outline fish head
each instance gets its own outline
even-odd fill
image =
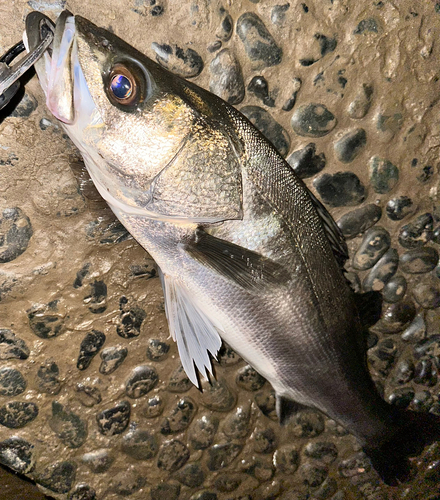
[[[54,30],[54,39],[50,48],[36,64],[36,70],[50,111],[59,121],[81,153],[91,177],[99,191],[112,208],[139,215],[180,217],[190,219],[197,215],[208,220],[223,219],[209,209],[207,214],[194,214],[202,209],[188,208],[188,194],[192,186],[175,188],[185,175],[184,171],[190,168],[194,171],[189,182],[199,183],[202,173],[196,171],[202,164],[189,166],[186,157],[194,155],[194,147],[188,150],[187,146],[207,138],[206,132],[200,132],[198,121],[201,115],[208,117],[213,115],[213,110],[188,83],[173,75],[115,35],[84,18],[64,11],[54,25],[47,17],[36,11],[27,16],[25,37],[28,50],[33,50],[44,35],[44,30]],[[214,190],[204,201],[207,207],[218,196]],[[214,142],[222,137],[209,137],[207,142]],[[224,172],[220,177],[227,179],[229,172]],[[200,200],[194,199],[193,206],[200,205]],[[198,140],[193,139],[198,132]],[[171,193],[175,199],[170,201]]]

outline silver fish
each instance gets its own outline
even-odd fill
[[[223,339],[269,381],[277,393],[277,409],[281,422],[286,421],[295,408],[294,402],[318,409],[345,426],[358,439],[385,480],[391,483],[408,472],[403,459],[412,447],[402,448],[401,441],[420,424],[418,417],[399,411],[380,398],[367,370],[365,339],[354,296],[342,272],[348,251],[340,231],[329,214],[267,140],[239,112],[214,95],[168,72],[114,35],[65,10],[57,20],[52,48],[35,66],[50,109],[80,151],[95,186],[130,233],[150,253],[160,267],[170,331],[177,344],[183,367],[194,384],[198,384],[197,369],[203,377],[212,372],[211,357],[216,355]],[[42,14],[34,12],[26,20],[27,47],[30,51],[42,38]],[[424,433],[429,434],[427,426],[434,427],[431,416],[425,416]],[[416,441],[425,442],[418,432]]]

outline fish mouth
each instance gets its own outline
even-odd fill
[[[80,105],[86,95],[90,96],[79,61],[76,40],[77,32],[75,24],[75,16],[70,12],[66,10],[60,14],[55,24],[46,16],[39,12],[32,12],[27,16],[24,38],[25,45],[28,51],[33,51],[50,29],[54,35],[53,42],[40,60],[34,65],[43,90],[46,95],[46,104],[53,115],[59,120],[67,125],[71,125],[75,123]]]

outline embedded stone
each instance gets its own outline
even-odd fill
[[[201,73],[204,67],[203,60],[199,54],[194,50],[190,48],[184,49],[175,44],[160,44],[153,42],[150,46],[156,54],[156,61],[162,66],[173,73],[185,78],[189,78],[197,76]]]
[[[196,450],[200,450],[208,448],[213,442],[218,428],[219,422],[218,418],[214,416],[205,415],[195,421],[190,430],[189,435],[189,439],[192,447]]]
[[[351,172],[338,172],[334,174],[324,174],[314,180],[313,184],[324,203],[334,207],[358,205],[363,202],[366,196],[366,189],[357,176],[357,175]]]
[[[123,338],[133,338],[139,336],[142,323],[146,317],[146,314],[144,310],[136,306],[130,307],[128,300],[124,295],[120,300],[120,309],[121,311],[119,323],[117,326],[117,334]]]
[[[316,154],[316,143],[310,143],[302,149],[295,151],[286,158],[286,160],[292,168],[297,176],[303,179],[311,177],[320,172],[326,166],[326,159],[324,153]]]
[[[9,116],[12,117],[18,117],[25,118],[29,117],[32,113],[38,106],[38,102],[33,95],[26,92],[21,100],[17,106],[12,112]]]
[[[143,415],[147,418],[154,418],[161,415],[163,411],[164,407],[164,400],[158,395],[156,395],[150,398],[149,398],[145,405],[143,409]]]
[[[373,86],[368,84],[362,84],[362,87],[356,95],[352,102],[349,104],[348,111],[348,115],[353,119],[361,119],[365,117],[369,110],[371,106],[373,90]]]
[[[96,491],[88,485],[86,484],[78,484],[70,493],[68,497],[68,500],[96,500]]]
[[[61,389],[61,383],[59,379],[59,369],[57,364],[52,360],[47,358],[39,368],[37,372],[38,383],[38,387],[41,392],[53,395],[55,395],[59,393]]]
[[[368,33],[373,33],[377,34],[379,31],[379,26],[377,20],[374,18],[367,18],[360,21],[357,26],[353,32],[353,34],[358,35]]]
[[[382,227],[376,226],[367,231],[364,235],[363,239],[353,259],[353,268],[360,270],[367,270],[374,266],[390,247],[391,239],[389,232]]]
[[[314,437],[320,435],[324,431],[325,427],[324,419],[321,413],[314,410],[307,410],[309,409],[298,412],[294,418],[291,419],[288,425],[289,429],[295,436],[300,437]]]
[[[130,419],[131,409],[130,404],[126,401],[122,401],[111,408],[101,411],[96,417],[100,433],[106,436],[110,436],[123,433],[128,426]]]
[[[126,347],[118,346],[114,346],[102,350],[100,354],[102,361],[99,370],[99,372],[103,374],[108,375],[114,372],[122,363],[125,359],[128,353],[128,349]]]
[[[425,358],[418,361],[415,367],[414,374],[414,383],[429,386],[434,386],[437,382],[437,371],[433,364],[431,359]]]
[[[0,407],[0,424],[6,427],[13,429],[22,428],[34,420],[38,416],[39,410],[37,404],[32,402],[11,401]]]
[[[224,341],[218,353],[217,358],[220,365],[225,366],[231,366],[238,363],[243,359],[230,347]]]
[[[152,487],[150,491],[151,500],[178,500],[181,488],[179,484],[169,483],[163,483]]]
[[[193,385],[189,379],[182,365],[181,365],[177,368],[176,368],[169,379],[167,387],[168,391],[173,392],[179,393],[188,391]]]
[[[297,99],[298,93],[302,85],[302,81],[299,77],[294,77],[292,80],[291,94],[282,107],[283,112],[284,111],[291,111],[295,105]]]
[[[416,218],[412,223],[402,226],[399,232],[399,243],[405,248],[411,249],[421,247],[431,240],[433,236],[433,216],[429,213],[425,213]]]
[[[397,251],[391,247],[377,262],[366,276],[363,282],[363,288],[365,292],[370,291],[381,291],[386,285],[396,272],[399,264],[399,257]]]
[[[157,339],[149,339],[147,349],[147,357],[152,361],[160,361],[166,358],[170,348],[170,345]]]
[[[234,474],[226,472],[222,474],[218,474],[214,482],[215,488],[220,492],[230,492],[234,491],[241,485],[243,481],[248,478],[242,474]]]
[[[146,478],[142,475],[142,476],[135,470],[132,468],[130,468],[116,473],[110,480],[110,490],[119,495],[123,497],[129,496],[138,491],[145,486],[146,482]]]
[[[250,422],[250,407],[238,406],[234,412],[228,415],[225,419],[223,423],[222,429],[224,434],[231,439],[237,439],[244,438],[248,434],[250,430],[249,426]]]
[[[158,381],[158,375],[156,371],[153,367],[146,365],[135,367],[131,373],[126,383],[126,392],[127,396],[133,399],[139,398],[145,395],[155,387]]]
[[[397,302],[402,299],[405,295],[407,288],[407,282],[403,275],[398,275],[392,277],[385,286],[382,291],[382,295],[385,301],[389,303],[393,303]]]
[[[349,163],[353,161],[366,144],[366,133],[364,129],[360,128],[350,132],[346,134],[334,144],[335,153],[338,160],[344,163]]]
[[[183,431],[189,426],[197,410],[197,407],[194,401],[190,397],[185,397],[180,400],[171,412],[169,416],[165,418],[161,425],[161,433],[166,435]]]
[[[249,365],[248,365],[238,370],[236,377],[236,382],[237,386],[243,389],[251,392],[256,391],[262,388],[266,381],[260,374]]]
[[[147,460],[152,458],[157,454],[158,448],[158,442],[155,434],[147,430],[135,429],[126,434],[123,439],[121,447],[122,451],[131,457],[137,460]]]
[[[430,281],[425,283],[426,282],[419,283],[414,287],[413,292],[413,296],[417,303],[425,309],[437,309],[440,305],[440,287],[438,283]]]
[[[30,239],[33,235],[33,231],[31,223],[29,219],[20,208],[15,207],[13,208],[7,208],[3,210],[0,216],[0,263],[4,263],[9,262],[15,259],[25,252],[29,244]]]
[[[70,448],[78,448],[83,445],[88,435],[87,428],[87,422],[71,411],[65,409],[63,405],[56,401],[52,401],[52,416],[49,420],[49,425],[52,430],[63,443]]]
[[[424,320],[423,315],[419,314],[415,318],[410,324],[404,331],[401,335],[401,338],[406,341],[415,341],[415,340],[419,341],[425,338],[426,334],[426,325]]]
[[[414,346],[414,354],[416,358],[420,358],[427,355],[434,356],[436,355],[440,347],[440,334],[435,334],[423,339]]]
[[[105,343],[106,337],[104,333],[97,330],[92,330],[92,332],[88,333],[81,342],[79,355],[77,361],[77,368],[80,370],[84,370],[89,367],[90,363]]]
[[[70,491],[76,479],[76,471],[77,467],[75,463],[70,461],[62,461],[54,464],[48,467],[35,478],[36,482],[42,486],[56,493],[66,493]]]
[[[274,99],[270,97],[269,92],[269,88],[267,80],[263,76],[259,75],[252,78],[252,79],[248,85],[248,91],[254,94],[257,98],[261,100],[263,104],[269,107],[274,107],[275,103]]]
[[[216,95],[233,105],[238,104],[243,101],[245,94],[245,89],[242,71],[240,64],[232,51],[226,48],[220,51],[212,61],[210,65],[210,70],[211,78],[209,84],[209,90]]]
[[[183,467],[188,460],[190,456],[189,450],[185,444],[178,440],[171,440],[163,443],[159,451],[157,462],[158,468],[170,472],[174,472]]]
[[[260,392],[256,394],[254,399],[256,404],[264,415],[274,421],[278,421],[278,417],[276,413],[276,396],[274,391],[268,391]]]
[[[79,401],[86,407],[92,407],[101,402],[102,400],[101,392],[98,387],[95,386],[93,382],[87,383],[77,383],[75,389],[77,393]]]
[[[33,332],[39,337],[45,339],[56,337],[62,334],[66,331],[64,324],[65,319],[63,315],[58,312],[58,301],[55,300],[45,305],[36,305],[27,311],[30,326]]]
[[[220,23],[218,28],[215,33],[217,38],[224,42],[228,41],[231,38],[233,30],[233,21],[231,15],[221,6],[219,10],[220,18]]]
[[[209,491],[204,491],[196,493],[189,498],[189,500],[218,500],[217,494],[213,492]]]
[[[394,376],[394,380],[397,384],[401,385],[409,383],[413,379],[415,371],[415,367],[413,361],[410,359],[401,359],[397,364],[395,370]]]
[[[403,272],[410,274],[423,274],[432,271],[438,263],[439,257],[437,250],[431,247],[423,247],[409,250],[400,256],[400,267]]]
[[[196,463],[192,464],[187,464],[180,470],[175,474],[175,478],[184,485],[189,487],[194,488],[198,487],[202,485],[205,479],[205,475],[202,469],[199,464]]]
[[[24,392],[26,388],[27,383],[20,371],[14,368],[5,367],[0,369],[0,395],[5,396],[16,396]]]
[[[208,451],[208,458],[207,465],[209,470],[214,471],[219,470],[230,465],[235,459],[239,455],[243,448],[243,444],[231,443],[225,443],[223,444],[217,444],[211,447]]]
[[[84,302],[89,305],[89,311],[95,314],[100,314],[104,312],[107,308],[107,302],[106,304],[107,296],[107,286],[103,281],[99,281],[95,280],[94,282],[90,284],[91,290],[90,294],[84,298]]]
[[[260,453],[267,454],[271,453],[276,449],[277,441],[276,434],[272,428],[268,427],[268,428],[261,430],[256,431],[253,435],[253,448],[255,452]]]
[[[34,446],[26,440],[16,436],[12,436],[12,437],[0,442],[0,464],[1,464],[21,474],[25,474],[31,472],[35,465]]]
[[[279,64],[282,59],[282,49],[278,46],[261,19],[255,13],[247,12],[240,16],[237,22],[236,31],[243,43],[247,55],[257,68],[262,68]]]
[[[346,239],[350,239],[362,234],[376,223],[381,218],[382,212],[381,207],[375,204],[369,204],[344,214],[337,222],[337,224],[341,230],[343,235]]]
[[[236,396],[232,393],[224,379],[220,378],[218,380],[214,380],[210,383],[202,380],[202,386],[203,392],[199,398],[200,403],[207,408],[211,410],[225,412],[230,410],[235,406]]]
[[[296,109],[291,118],[291,125],[294,131],[300,136],[315,137],[321,137],[326,135],[332,131],[336,125],[337,121],[334,115],[329,111],[325,105],[313,103],[303,105]]]
[[[266,110],[258,106],[243,106],[240,110],[243,115],[247,117],[256,128],[269,140],[282,156],[287,155],[290,147],[290,138],[286,130],[276,121],[273,118]]]
[[[386,213],[389,218],[394,221],[401,220],[413,212],[414,209],[412,200],[406,196],[399,196],[389,200],[386,207]]]
[[[99,474],[106,472],[110,468],[116,458],[112,455],[110,450],[106,449],[99,449],[82,455],[81,460],[89,469],[92,473]]]
[[[290,7],[290,3],[285,3],[287,4],[280,5],[276,5],[272,8],[271,15],[271,19],[272,23],[281,26],[284,24],[286,12]]]
[[[28,347],[24,341],[16,336],[12,331],[8,329],[4,329],[0,328],[0,360],[15,359],[28,359],[30,351]]]
[[[414,303],[407,299],[405,299],[389,306],[383,314],[381,319],[374,325],[373,330],[382,333],[392,334],[401,332],[412,322],[416,315],[416,309]]]
[[[299,453],[295,445],[290,444],[279,447],[275,452],[273,458],[273,462],[277,470],[282,473],[287,474],[291,474],[295,473],[299,466],[300,460]]]
[[[370,178],[370,183],[376,193],[383,194],[387,193],[393,189],[399,180],[399,169],[388,160],[374,155],[370,160],[369,166]]]
[[[324,465],[319,464],[305,463],[300,466],[298,470],[298,474],[301,478],[304,484],[312,487],[316,487],[321,485],[327,477],[328,473],[328,468]]]

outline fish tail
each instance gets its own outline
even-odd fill
[[[391,437],[382,441],[378,446],[377,440],[372,441],[365,446],[364,450],[370,459],[373,466],[385,483],[392,486],[396,486],[409,480],[412,476],[411,466],[409,458],[420,455],[426,446],[436,441],[440,441],[440,417],[436,415],[428,413],[421,413],[406,411],[400,411],[397,415],[397,431],[393,433]]]

